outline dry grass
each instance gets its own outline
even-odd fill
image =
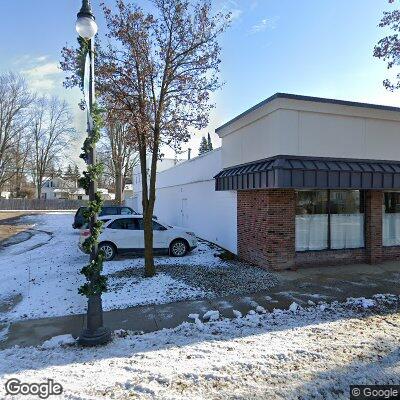
[[[1,211],[0,214],[0,223],[2,220],[19,217],[24,215],[31,214],[31,212],[25,211]]]
[[[26,225],[16,223],[8,222],[7,220],[23,216],[24,215],[32,214],[32,211],[0,211],[0,242],[9,238],[21,232],[26,231],[30,226]]]

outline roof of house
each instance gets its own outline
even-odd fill
[[[69,193],[69,189],[67,188],[56,188],[52,191],[55,193]]]
[[[277,93],[272,96],[266,99],[247,110],[229,121],[216,129],[216,133],[241,118],[276,99],[282,98],[280,99],[298,100],[312,102],[333,104],[363,108],[367,108],[390,111],[400,112],[400,108],[391,106],[358,102],[348,101],[335,99],[315,97],[284,93]]]
[[[85,195],[86,193],[86,191],[82,188],[78,188],[78,189],[72,192],[71,194],[74,195]]]

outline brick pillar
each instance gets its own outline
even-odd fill
[[[286,269],[294,266],[295,248],[295,191],[291,189],[268,189],[260,190],[238,191],[237,196],[238,256],[244,260],[262,267],[269,267],[275,269]]]
[[[382,262],[382,212],[383,192],[379,190],[366,190],[365,207],[365,242],[367,262],[371,264]]]

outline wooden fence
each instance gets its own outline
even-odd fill
[[[0,199],[0,210],[75,210],[81,206],[85,206],[88,201],[80,200],[56,199]]]

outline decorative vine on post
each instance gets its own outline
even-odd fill
[[[81,187],[88,191],[91,183],[99,179],[103,171],[103,166],[101,163],[89,164],[91,151],[100,139],[101,131],[103,124],[102,111],[97,104],[93,104],[89,110],[92,121],[92,130],[88,137],[85,139],[80,157],[88,164],[87,170],[83,172],[83,176],[78,180]],[[102,252],[98,251],[94,258],[89,264],[82,268],[81,273],[86,277],[86,283],[79,288],[79,293],[88,297],[99,295],[107,291],[107,278],[102,274],[104,256]],[[84,82],[86,58],[90,51],[90,42],[79,37],[78,40],[80,47],[78,51],[78,73],[81,79],[80,89],[84,92]],[[91,227],[90,235],[83,244],[83,249],[90,254],[97,244],[103,225],[102,221],[97,220]],[[97,192],[93,201],[89,201],[88,205],[83,214],[84,218],[88,221],[99,213],[103,204],[101,194]],[[90,107],[87,103],[85,107]]]

